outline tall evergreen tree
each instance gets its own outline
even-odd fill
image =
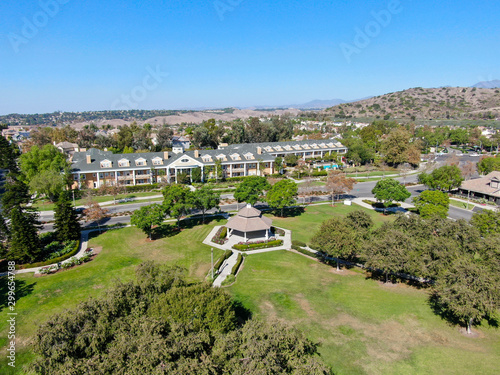
[[[78,221],[76,212],[72,205],[68,191],[63,191],[60,195],[55,207],[55,222],[54,226],[56,234],[58,240],[63,241],[79,240],[80,236],[80,224]]]
[[[11,209],[10,216],[10,231],[9,250],[8,257],[19,262],[26,263],[35,261],[41,252],[41,247],[37,231],[39,224],[37,217],[37,213],[24,209],[20,206],[15,206]]]

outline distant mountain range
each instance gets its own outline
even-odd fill
[[[493,80],[489,81],[483,81],[476,84],[470,87],[483,88],[487,88],[491,89],[496,88],[500,88],[500,80]]]
[[[378,96],[372,98],[351,103],[342,103],[325,110],[338,117],[354,118],[359,117],[370,117],[398,119],[426,119],[452,119],[456,120],[473,119],[500,119],[500,90],[493,88],[465,87],[451,87],[429,88],[418,87]],[[488,83],[494,85],[493,80]]]

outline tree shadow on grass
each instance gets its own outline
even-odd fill
[[[241,302],[235,299],[233,299],[233,308],[235,312],[235,314],[239,324],[243,325],[244,323],[252,318],[252,314],[250,310],[245,307]]]
[[[466,327],[463,321],[459,319],[453,314],[449,311],[446,308],[440,301],[438,296],[436,293],[432,293],[428,299],[428,303],[434,313],[439,316],[444,320],[453,325],[457,325],[462,327]],[[498,328],[500,323],[497,317],[492,317],[488,316],[483,320],[487,322],[490,327]],[[481,326],[482,321],[474,321],[473,326]]]
[[[16,302],[23,297],[30,295],[33,291],[36,284],[36,282],[30,283],[25,282],[27,281],[15,279],[15,285],[14,294]],[[0,311],[8,307],[9,280],[7,276],[3,276],[5,277],[0,277]]]

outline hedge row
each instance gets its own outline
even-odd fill
[[[283,240],[275,240],[263,243],[245,244],[237,244],[233,245],[233,249],[239,250],[242,251],[253,249],[260,249],[273,247],[280,246],[283,244]]]
[[[369,200],[366,199],[362,201],[365,202],[363,203],[369,204],[373,207],[378,208],[385,208],[384,204],[381,202],[376,202]],[[402,205],[399,203],[392,203],[387,207],[399,207]]]
[[[70,252],[64,255],[57,258],[51,259],[46,261],[29,264],[16,265],[16,269],[22,269],[40,267],[44,266],[61,262],[67,259],[72,257],[77,254],[80,247],[80,240],[77,240],[74,249]]]
[[[300,248],[295,248],[293,249],[301,253],[311,257],[315,257],[315,253],[313,253],[303,248],[299,247]]]
[[[232,276],[233,275],[236,275],[240,267],[243,260],[243,257],[241,253],[239,253],[237,259],[237,260],[231,271]]]
[[[292,248],[296,250],[298,250],[300,248],[308,246],[304,242],[297,240],[292,240]]]
[[[224,251],[226,252],[219,258],[214,266],[214,269],[217,273],[220,267],[221,267],[222,263],[232,255],[232,251],[228,251]]]

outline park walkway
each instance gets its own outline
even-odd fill
[[[59,263],[64,264],[68,262],[74,257],[79,259],[85,255],[85,251],[88,247],[88,241],[89,233],[100,229],[92,229],[86,230],[81,232],[81,236],[80,245],[78,253],[62,262]],[[29,268],[25,269],[21,269],[14,271],[15,274],[34,273],[40,273],[40,269],[44,267],[57,266],[57,262],[49,265],[40,267]],[[5,272],[4,273],[0,273],[0,277],[5,276],[9,273]]]

